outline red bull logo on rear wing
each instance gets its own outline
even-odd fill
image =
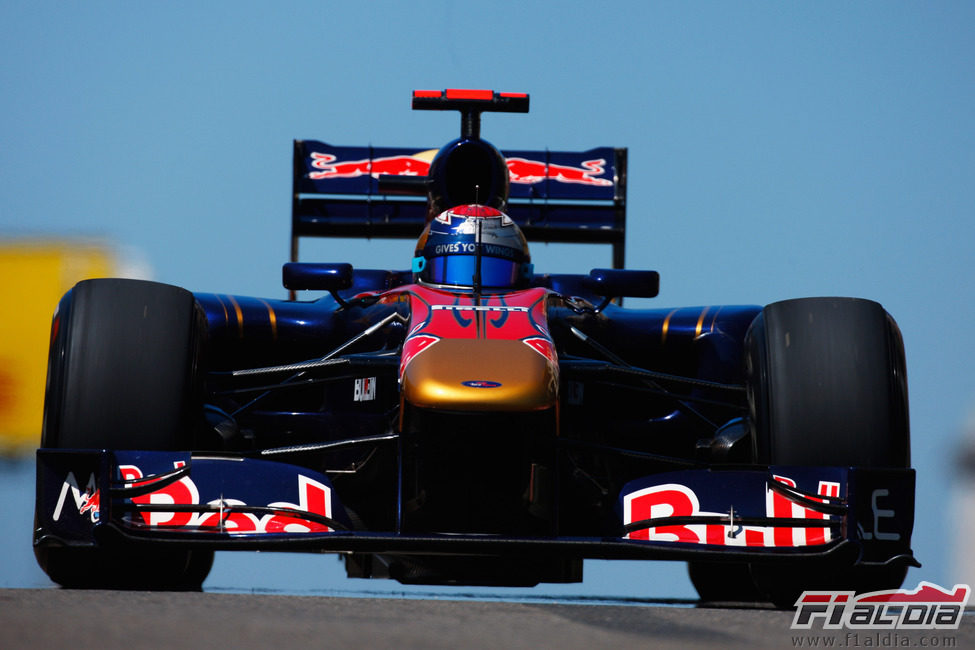
[[[377,182],[381,175],[404,176],[426,176],[437,149],[341,147],[315,141],[296,141],[296,189],[299,194],[381,194]],[[503,151],[511,184],[510,195],[512,199],[533,199],[614,200],[618,194],[615,190],[619,182],[618,150],[606,147],[581,152],[531,151]]]
[[[412,178],[422,184],[429,175],[437,150],[420,148],[364,147],[335,146],[319,141],[306,140],[294,142],[292,234],[292,261],[297,261],[298,240],[302,237],[417,238],[429,216],[429,203],[418,195],[405,196],[380,185],[380,177]],[[609,244],[613,246],[613,267],[622,269],[625,234],[626,169],[627,149],[602,147],[585,151],[511,150],[502,152],[509,176],[509,199],[505,212],[512,217],[531,241]]]
[[[404,154],[382,157],[348,160],[338,160],[336,154],[316,151],[310,151],[311,167],[317,171],[310,171],[307,175],[309,179],[319,181],[324,180],[370,176],[375,179],[382,175],[413,176],[427,176],[432,158],[436,154],[436,150],[428,150],[412,154]]]
[[[429,148],[337,146],[314,140],[294,141],[291,261],[298,262],[301,237],[401,238],[416,239],[429,219],[443,210],[464,203],[483,203],[506,211],[530,241],[612,245],[613,268],[624,268],[627,149],[604,146],[584,151],[500,150],[479,136],[481,112],[528,113],[529,97],[526,93],[497,92],[492,90],[449,88],[445,90],[414,90],[413,109],[460,112],[461,136],[435,150]]]
[[[580,167],[576,167],[517,157],[507,157],[506,162],[511,183],[533,185],[550,179],[560,183],[576,183],[601,187],[614,186],[613,180],[605,177],[606,173],[605,167],[607,162],[605,158],[582,161]]]

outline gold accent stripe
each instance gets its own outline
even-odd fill
[[[661,342],[665,343],[666,341],[672,316],[678,311],[678,309],[674,309],[667,315],[663,323],[662,328],[662,335]]]
[[[229,325],[229,315],[225,304],[220,295],[216,294],[212,294],[217,300],[221,307],[223,311],[224,319],[224,323]]]
[[[701,313],[696,326],[695,334],[695,338],[699,337],[702,333],[704,320],[710,308],[711,307],[705,307]]]
[[[242,310],[240,306],[233,296],[228,295],[227,297],[233,306],[236,314],[238,327],[238,332],[239,338],[243,338],[244,334],[244,330],[243,317]]]
[[[277,339],[277,325],[276,314],[272,306],[265,300],[261,299],[260,301],[264,304],[268,311],[269,321],[271,329],[272,339],[276,341]]]
[[[724,307],[720,306],[715,312],[711,320],[709,332],[713,333],[715,329],[717,319],[720,313]]]

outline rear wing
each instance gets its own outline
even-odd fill
[[[379,176],[425,177],[438,149],[337,146],[314,140],[296,140],[294,144],[291,261],[299,261],[298,243],[301,237],[418,238],[428,217],[428,203],[424,197],[402,196],[380,187]],[[614,268],[624,268],[627,149],[602,147],[581,152],[533,151],[503,151],[510,180],[509,200],[506,211],[519,225],[530,242],[598,243],[612,245]]]

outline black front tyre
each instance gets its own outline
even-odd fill
[[[35,547],[35,556],[40,566],[53,581],[65,588],[88,589],[192,590],[199,590],[210,571],[214,557],[213,551],[147,548],[123,546],[116,548],[62,547]]]
[[[745,563],[735,563],[731,562],[715,563],[696,561],[688,562],[688,575],[701,600],[707,602],[737,602],[742,603],[759,602],[765,600],[765,596],[758,588],[752,579],[749,565]]]
[[[873,468],[910,468],[909,423],[905,355],[900,331],[892,318],[878,303],[854,298],[806,298],[769,304],[752,324],[746,336],[746,383],[750,426],[756,462],[769,465],[850,466]],[[907,572],[907,565],[871,566],[836,562],[823,565],[788,564],[752,565],[749,570],[756,585],[772,602],[784,607],[791,607],[804,589],[870,591],[899,588]]]
[[[879,467],[905,468],[910,466],[909,426],[905,355],[900,330],[879,303],[854,298],[805,298],[769,304],[753,322],[746,336],[746,383],[750,425],[757,462],[764,464]]]
[[[206,321],[192,294],[181,288],[141,280],[103,279],[80,282],[62,301],[53,322],[41,447],[71,449],[190,450],[203,426],[201,357]],[[35,546],[35,554],[40,565],[53,581],[66,587],[101,588],[198,589],[209,572],[214,552],[137,546],[107,548]]]

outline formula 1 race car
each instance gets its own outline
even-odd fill
[[[660,277],[653,271],[624,270],[627,150],[607,147],[582,152],[500,151],[479,136],[484,111],[528,112],[528,95],[452,89],[414,92],[412,108],[461,111],[461,136],[438,150],[333,146],[319,141],[295,141],[291,259],[282,273],[288,301],[201,293],[147,281],[103,279],[81,282],[63,297],[53,318],[43,434],[37,457],[35,556],[52,580],[67,587],[200,588],[217,550],[301,550],[342,554],[349,577],[393,578],[403,583],[514,586],[581,581],[583,558],[686,560],[694,586],[704,600],[768,600],[790,607],[803,589],[888,590],[899,587],[913,559],[914,472],[910,467],[908,400],[902,337],[892,317],[876,302],[850,298],[805,298],[755,306],[624,309],[623,297],[656,297]],[[298,240],[310,236],[410,238],[417,241],[411,269],[386,271],[298,261]],[[613,267],[577,275],[538,273],[532,265],[527,241],[603,243],[613,247]],[[295,291],[321,291],[317,299],[298,301]]]

